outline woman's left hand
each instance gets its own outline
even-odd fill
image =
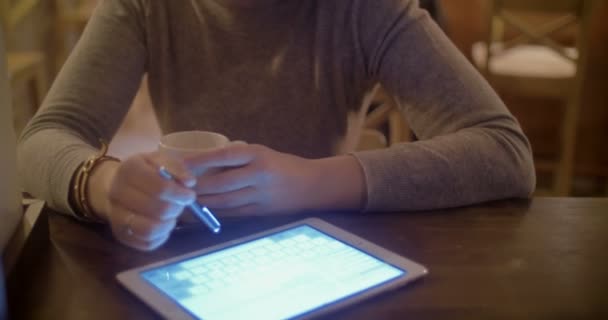
[[[356,190],[353,195],[353,207],[359,207],[361,203],[363,174],[356,160],[349,156],[337,157],[313,160],[278,152],[264,146],[244,144],[232,144],[223,148],[206,151],[196,156],[185,159],[185,163],[199,179],[195,188],[199,202],[220,215],[238,215],[291,213],[314,209],[329,209],[334,206],[341,207],[346,205],[342,196],[335,194],[336,190],[324,190],[326,186],[332,189],[334,184],[350,183],[352,187],[337,192]],[[333,174],[340,174],[340,169],[346,175],[359,181],[360,188],[352,189],[353,181],[330,181]],[[348,161],[350,166],[346,165],[344,161]]]

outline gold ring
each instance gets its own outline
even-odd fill
[[[127,216],[124,227],[125,228],[125,232],[128,236],[132,236],[134,232],[133,232],[131,224],[133,220],[135,217],[135,215],[131,213]]]

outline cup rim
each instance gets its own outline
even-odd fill
[[[207,136],[213,136],[222,140],[224,140],[225,144],[230,142],[229,138],[222,134],[215,132],[211,131],[197,130],[189,130],[185,131],[176,131],[162,136],[159,140],[159,144],[158,144],[160,148],[175,150],[184,150],[193,151],[202,149],[197,147],[185,147],[175,146],[167,143],[166,139],[182,135],[203,134]],[[220,145],[216,147],[221,147]]]

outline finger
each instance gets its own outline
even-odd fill
[[[176,219],[160,223],[153,221],[142,216],[137,216],[132,223],[132,232],[134,237],[144,241],[152,242],[158,239],[167,237],[172,231],[176,225]]]
[[[242,189],[230,192],[201,196],[199,196],[198,201],[208,207],[213,208],[217,210],[221,210],[234,209],[248,205],[256,203],[258,193],[257,193],[255,188],[247,187]]]
[[[112,223],[112,228],[116,235],[117,234],[134,238],[146,242],[153,242],[158,239],[166,237],[175,227],[176,223],[175,219],[162,222],[158,222],[141,215],[134,213],[123,208],[117,207],[119,208],[113,208],[113,217],[120,217],[113,220]]]
[[[236,167],[245,165],[253,161],[259,151],[259,145],[258,147],[246,144],[240,144],[230,144],[226,147],[205,151],[193,156],[184,159],[184,163],[196,176],[212,168],[231,167]]]
[[[190,189],[185,187],[174,181],[169,181],[160,176],[155,166],[147,162],[147,160],[143,160],[144,166],[141,161],[126,162],[125,167],[120,169],[127,172],[119,179],[127,181],[119,181],[125,184],[142,191],[151,197],[184,205],[190,203],[194,200],[195,196],[194,192]]]
[[[113,207],[121,207],[136,214],[143,215],[155,221],[162,222],[178,218],[183,210],[183,205],[170,202],[151,197],[147,194],[137,189],[129,187],[122,189],[123,188],[112,189],[109,196]]]
[[[218,216],[223,217],[231,217],[251,215],[263,215],[261,208],[258,204],[250,204],[242,206],[236,208],[228,209],[219,209],[211,208],[209,209],[218,215]]]
[[[120,237],[116,236],[117,240],[127,246],[141,251],[151,251],[156,249],[165,243],[169,238],[169,234],[164,238],[159,239],[152,241],[144,241],[131,237],[126,237],[122,236]]]
[[[165,156],[160,156],[156,153],[147,155],[149,156],[145,158],[149,165],[162,176],[160,173],[160,168],[164,167],[167,172],[171,174],[171,179],[167,180],[174,180],[180,184],[188,188],[192,188],[196,183],[196,176],[192,174],[192,173],[181,160],[178,160],[177,158]]]
[[[258,174],[251,166],[244,166],[238,168],[222,170],[211,174],[205,175],[200,178],[195,190],[198,195],[203,195],[224,193],[238,190],[255,185]]]

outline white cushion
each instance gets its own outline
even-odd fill
[[[513,76],[526,77],[553,78],[566,78],[575,76],[576,72],[576,66],[574,62],[562,56],[550,48],[540,45],[520,45],[503,51],[501,43],[496,43],[492,45],[493,55],[489,65],[490,73]],[[487,57],[487,45],[483,42],[476,42],[472,48],[472,56],[476,66],[481,67],[485,65]],[[567,48],[566,52],[569,57],[576,58],[578,54],[576,48]]]

